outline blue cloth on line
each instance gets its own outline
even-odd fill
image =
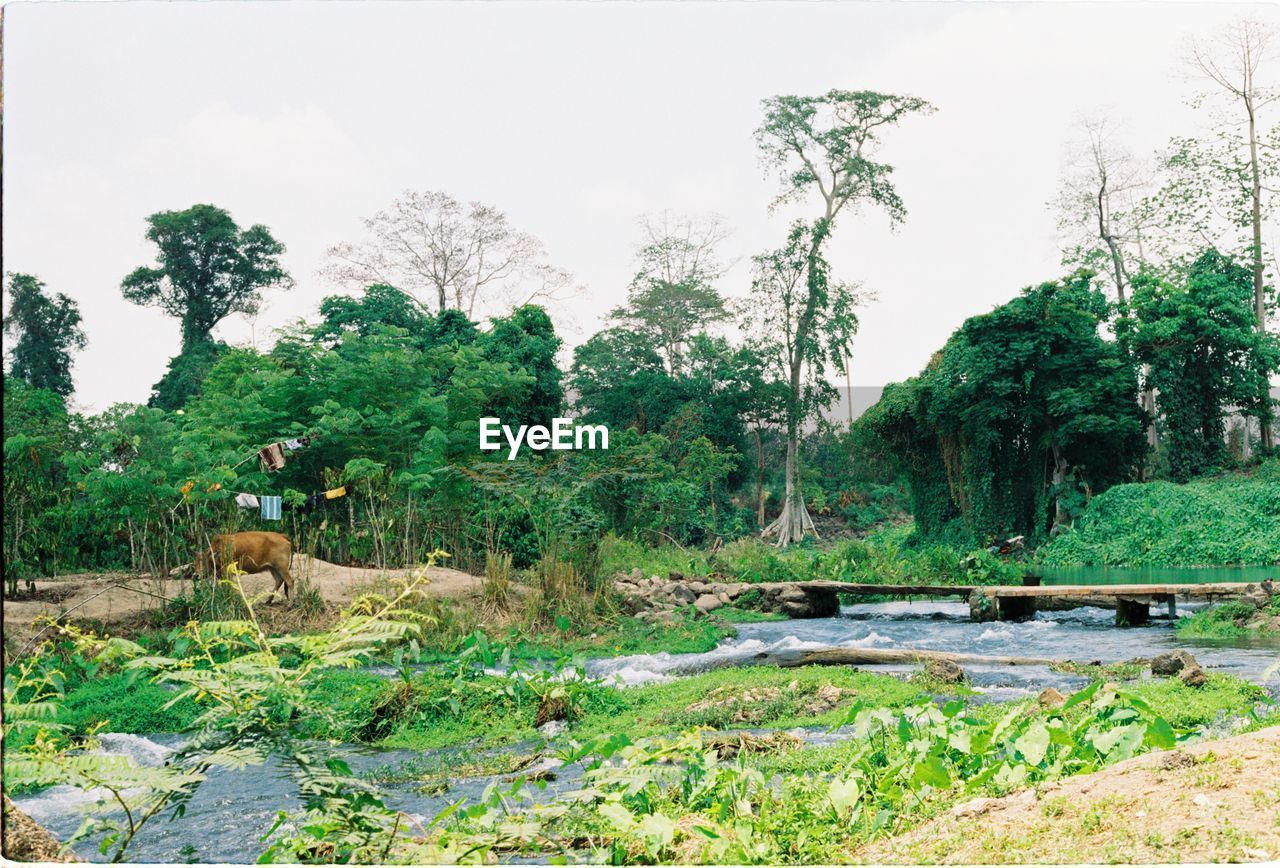
[[[282,496],[260,496],[259,500],[261,504],[261,518],[268,520],[281,520],[282,512]]]

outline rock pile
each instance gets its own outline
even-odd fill
[[[670,621],[677,611],[693,606],[699,616],[710,614],[723,606],[732,604],[765,612],[781,613],[793,618],[827,617],[836,614],[838,603],[834,594],[812,594],[790,583],[743,583],[707,581],[702,578],[690,578],[677,571],[671,571],[665,578],[655,575],[645,577],[638,568],[628,573],[617,573],[614,578],[614,588],[625,598],[628,612],[644,620]]]

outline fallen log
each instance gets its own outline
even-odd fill
[[[787,668],[809,665],[860,665],[924,663],[930,660],[938,660],[956,663],[1017,666],[1058,664],[1065,661],[1059,659],[1030,657],[982,655],[910,649],[883,649],[835,647],[831,648],[810,650],[793,659],[780,660],[778,665]]]

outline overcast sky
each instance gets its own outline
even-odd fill
[[[881,157],[892,164],[909,217],[894,233],[881,213],[841,220],[829,250],[839,278],[861,281],[879,300],[864,311],[854,353],[854,384],[876,385],[914,375],[959,323],[1062,271],[1052,201],[1076,119],[1103,106],[1124,122],[1124,139],[1135,152],[1148,155],[1174,135],[1203,132],[1203,120],[1183,102],[1196,89],[1181,61],[1187,39],[1242,15],[1280,22],[1278,7],[1217,4],[641,3],[11,3],[3,8],[4,270],[31,272],[81,303],[89,345],[75,364],[76,401],[87,410],[146,398],[180,342],[177,321],[121,299],[120,278],[154,258],[143,236],[147,214],[206,201],[228,209],[242,226],[264,222],[289,249],[283,261],[298,283],[290,293],[273,293],[255,322],[232,316],[216,332],[226,341],[270,346],[272,328],[314,314],[321,298],[338,290],[318,274],[328,245],[360,237],[360,219],[389,204],[402,189],[441,190],[503,208],[514,224],[543,240],[554,263],[573,272],[588,292],[554,314],[570,344],[586,339],[623,295],[634,268],[638,215],[656,211],[719,212],[735,230],[723,252],[742,261],[720,285],[730,297],[745,292],[748,256],[780,243],[786,220],[767,211],[775,186],[759,169],[753,138],[763,98],[780,93],[815,94],[834,87],[913,93],[937,105],[936,115],[908,120],[888,138]]]

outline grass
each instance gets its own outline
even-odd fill
[[[771,667],[748,667],[712,671],[676,680],[624,689],[603,684],[583,686],[578,711],[569,722],[569,737],[580,739],[624,731],[631,738],[675,732],[696,727],[785,729],[800,726],[827,726],[841,722],[846,707],[856,700],[882,707],[899,707],[924,698],[920,688],[891,677],[840,668],[815,667],[787,670]],[[505,694],[509,680],[485,676],[468,682],[465,689],[453,693],[453,688],[429,677],[414,680],[419,709],[380,742],[383,746],[421,750],[444,747],[470,741],[488,745],[510,744],[538,737],[534,724],[537,703]],[[818,712],[807,710],[822,687],[840,688],[839,705]],[[734,701],[750,691],[759,701]],[[459,700],[455,708],[444,701],[446,693]]]
[[[1191,615],[1180,618],[1176,626],[1176,634],[1181,638],[1199,638],[1216,639],[1266,635],[1280,635],[1280,631],[1266,627],[1249,627],[1248,623],[1259,611],[1253,604],[1243,601],[1232,601],[1197,612]],[[1272,602],[1260,611],[1272,617],[1280,616],[1280,597],[1273,597]]]
[[[1262,688],[1240,678],[1222,674],[1210,673],[1206,684],[1200,687],[1188,686],[1176,677],[1143,681],[1126,685],[1126,689],[1138,695],[1151,705],[1154,711],[1176,727],[1192,727],[1207,726],[1246,714],[1259,703],[1269,702],[1267,694]]]
[[[726,545],[714,555],[671,545],[649,546],[608,535],[601,543],[601,569],[604,575],[627,574],[638,568],[643,576],[665,576],[674,571],[691,578],[750,583],[785,581],[828,580],[865,583],[903,584],[910,583],[947,584],[1020,584],[1025,570],[1023,564],[995,556],[982,549],[967,553],[946,546],[936,545],[914,548],[907,545],[911,525],[886,528],[883,533],[860,540],[845,540],[826,546],[809,542],[782,550],[755,538],[742,538]]]

